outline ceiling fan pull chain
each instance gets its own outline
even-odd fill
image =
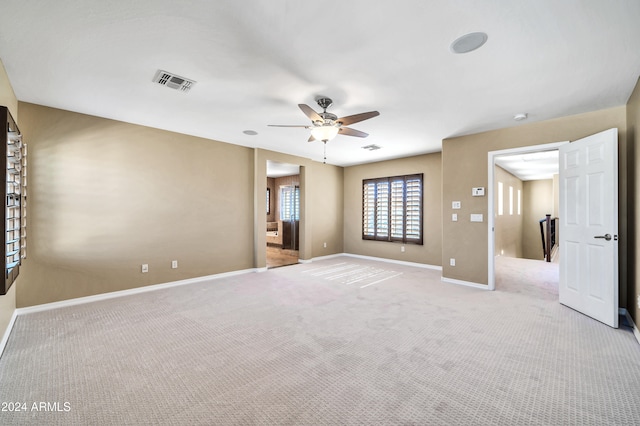
[[[323,164],[326,164],[326,142],[328,141],[324,140],[323,142],[324,150],[324,155]]]

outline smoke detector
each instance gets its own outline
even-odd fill
[[[158,70],[155,75],[152,81],[175,90],[184,92],[188,92],[196,82],[192,80],[185,78],[163,70]]]

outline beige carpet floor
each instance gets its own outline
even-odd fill
[[[613,329],[557,303],[557,265],[517,259],[497,259],[497,291],[491,292],[440,282],[441,272],[347,257],[330,259],[49,311],[19,316],[0,362],[0,402],[24,403],[24,411],[0,411],[0,424],[97,425],[169,424],[174,425],[569,425],[640,425],[640,347],[629,328]]]

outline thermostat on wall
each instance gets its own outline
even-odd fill
[[[472,196],[484,196],[485,194],[485,188],[483,187],[474,187],[476,188],[472,188]]]

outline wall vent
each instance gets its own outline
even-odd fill
[[[196,82],[183,77],[178,76],[172,73],[162,70],[158,70],[153,78],[153,82],[154,82],[173,89],[184,92],[188,92]]]

